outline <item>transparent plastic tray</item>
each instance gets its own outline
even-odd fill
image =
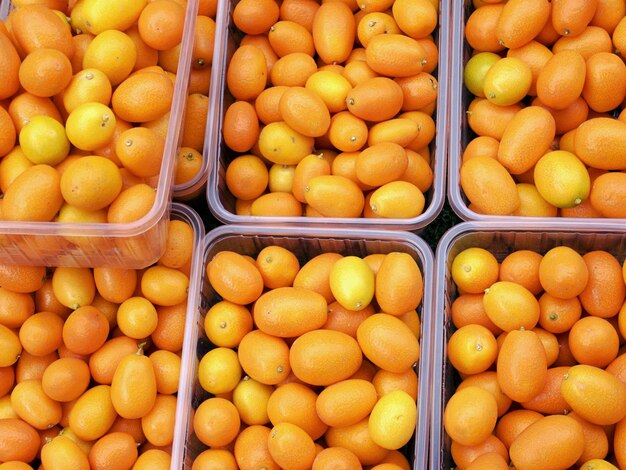
[[[173,196],[174,200],[183,201],[188,201],[197,197],[204,197],[208,177],[209,167],[209,160],[206,149],[210,143],[211,129],[213,120],[207,119],[201,167],[195,177],[186,183],[174,185],[173,190]],[[214,59],[211,71],[211,80],[208,97],[210,103],[216,102],[221,92],[219,88],[222,80],[218,79],[216,64]],[[209,104],[208,116],[215,112],[213,107]],[[220,4],[223,1],[219,0]]]
[[[451,442],[443,427],[443,412],[446,404],[461,380],[459,375],[447,360],[446,345],[455,328],[451,320],[451,304],[459,294],[451,276],[451,267],[454,257],[463,250],[470,247],[479,247],[487,249],[500,261],[513,251],[525,249],[543,253],[556,246],[564,245],[573,248],[582,254],[595,250],[605,250],[614,255],[622,263],[626,255],[626,234],[615,227],[607,229],[599,225],[568,228],[546,224],[540,225],[516,222],[507,223],[489,222],[466,222],[453,227],[441,238],[436,255],[435,320],[433,325],[432,356],[433,361],[431,390],[433,407],[432,418],[430,458],[429,468],[433,470],[447,470],[455,467],[450,451]]]
[[[471,48],[465,40],[465,22],[474,9],[470,0],[463,0],[459,7],[452,8],[450,25],[451,31],[451,38],[449,76],[449,134],[448,153],[449,157],[448,168],[448,197],[450,205],[460,218],[467,221],[500,221],[506,223],[516,220],[523,221],[529,224],[542,223],[548,223],[566,226],[571,226],[573,220],[577,224],[597,223],[601,219],[612,223],[626,224],[626,219],[610,219],[546,217],[499,216],[479,214],[468,208],[468,200],[463,193],[460,183],[460,175],[461,157],[465,148],[474,135],[467,122],[466,109],[474,96],[463,86],[463,68],[471,56]]]
[[[195,352],[191,346],[194,329],[198,308],[202,265],[201,250],[205,232],[203,223],[200,217],[194,210],[187,206],[179,203],[173,203],[170,218],[174,220],[183,220],[190,224],[194,231],[194,246],[190,271],[186,319],[185,323],[183,348],[181,356],[181,363],[186,364],[192,362]],[[172,448],[171,469],[181,469],[184,450],[178,443],[182,442],[187,423],[177,417],[187,415],[189,403],[186,399],[191,384],[187,380],[186,371],[182,369],[179,385],[176,413],[177,418],[175,424],[174,438]]]
[[[269,245],[278,245],[293,251],[303,261],[325,252],[337,252],[347,255],[364,256],[371,253],[406,252],[413,256],[422,271],[424,279],[424,298],[418,309],[421,319],[421,353],[418,367],[419,385],[417,406],[419,419],[415,435],[405,447],[405,454],[415,469],[428,469],[429,423],[431,406],[429,380],[431,360],[431,340],[433,272],[434,262],[432,252],[426,243],[416,235],[406,232],[341,229],[330,230],[309,228],[254,226],[231,226],[225,225],[215,229],[208,233],[204,241],[204,264],[220,251],[227,250],[254,256],[263,248]],[[174,444],[176,449],[183,445],[185,454],[182,468],[191,468],[194,458],[206,448],[193,434],[192,423],[192,412],[210,395],[201,388],[197,379],[199,359],[212,347],[203,330],[204,317],[209,307],[220,299],[207,282],[204,268],[201,272],[201,290],[198,311],[194,312],[193,324],[185,347],[194,352],[182,365],[181,386],[188,387],[185,406],[177,416],[177,423],[185,426],[184,434],[177,434],[179,440]]]
[[[157,180],[155,202],[148,214],[136,221],[125,224],[93,223],[24,222],[0,221],[0,262],[33,265],[94,267],[106,265],[111,267],[142,268],[155,262],[161,255],[165,246],[168,219],[172,200],[172,186],[176,154],[180,144],[180,133],[188,87],[194,29],[198,4],[197,0],[189,0],[186,6],[185,23],[173,100],[167,132],[162,166]],[[5,18],[12,6],[8,0],[0,0],[0,17]]]
[[[448,101],[449,34],[450,0],[440,0],[439,25],[434,34],[438,49],[438,67],[434,73],[438,81],[437,109],[434,118],[436,125],[436,134],[431,145],[431,167],[433,171],[433,185],[425,194],[426,200],[424,212],[415,218],[405,219],[361,218],[282,217],[239,216],[235,212],[235,199],[228,191],[225,181],[225,172],[228,164],[237,154],[230,150],[223,142],[221,130],[223,117],[228,107],[234,100],[228,91],[225,84],[226,71],[231,58],[242,36],[232,21],[232,10],[238,0],[223,0],[218,7],[215,45],[214,72],[217,93],[211,95],[211,106],[216,108],[209,112],[207,144],[205,148],[204,158],[209,162],[209,172],[207,184],[207,199],[209,207],[217,218],[224,223],[264,224],[291,224],[320,226],[329,225],[348,225],[354,227],[389,228],[412,230],[419,230],[434,220],[442,208],[445,197],[448,125]]]

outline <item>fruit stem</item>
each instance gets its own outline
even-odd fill
[[[139,356],[142,356],[143,354],[143,350],[145,346],[148,343],[145,341],[143,342],[138,344],[138,349],[136,353],[135,354]]]

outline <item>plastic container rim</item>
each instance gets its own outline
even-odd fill
[[[626,219],[590,218],[542,217],[531,217],[479,214],[469,209],[462,193],[460,182],[460,170],[461,164],[463,127],[462,118],[465,112],[463,98],[464,89],[463,80],[464,56],[465,7],[466,1],[458,7],[452,9],[451,32],[451,60],[449,70],[449,88],[450,98],[449,102],[450,110],[449,114],[450,134],[448,146],[449,157],[448,168],[448,199],[453,210],[460,218],[466,221],[499,222],[508,224],[516,220],[529,224],[545,223],[558,224],[565,226],[571,226],[574,220],[576,225],[598,223],[598,220],[609,221],[610,224],[619,225],[623,228],[626,224]]]
[[[207,261],[210,249],[221,241],[231,237],[254,237],[326,239],[362,241],[375,241],[396,242],[408,244],[420,261],[424,286],[421,310],[422,333],[420,339],[420,356],[417,370],[420,384],[425,384],[419,388],[418,419],[415,434],[415,452],[413,468],[417,470],[428,470],[428,458],[431,404],[430,386],[432,363],[431,340],[435,314],[433,297],[434,291],[435,260],[431,249],[426,242],[417,235],[411,232],[348,228],[275,226],[262,225],[222,225],[208,232],[205,236],[203,244],[203,267]],[[197,347],[198,335],[192,336],[194,344],[193,348]]]
[[[356,227],[373,228],[379,227],[418,230],[423,228],[435,219],[443,207],[445,197],[448,136],[448,113],[449,63],[450,58],[448,37],[450,25],[450,0],[441,0],[438,16],[438,66],[437,71],[438,91],[436,117],[435,149],[433,154],[437,156],[433,168],[432,199],[421,215],[409,219],[387,218],[362,218],[286,217],[239,216],[226,209],[222,203],[219,193],[219,169],[221,164],[218,158],[223,109],[223,93],[219,92],[224,89],[226,68],[228,36],[230,13],[229,0],[224,0],[218,8],[216,19],[216,31],[215,46],[218,68],[214,72],[219,85],[210,97],[215,105],[215,111],[208,116],[207,129],[214,130],[208,138],[205,153],[210,150],[216,154],[205,157],[211,158],[207,183],[207,200],[209,208],[216,218],[225,224],[249,224],[253,225],[268,224],[277,225],[304,224],[314,226],[338,226],[347,225]]]
[[[194,244],[190,272],[186,316],[183,336],[184,340],[181,356],[181,370],[176,408],[176,416],[172,449],[171,470],[179,470],[182,466],[185,451],[186,431],[186,422],[178,418],[188,414],[191,403],[187,398],[193,385],[193,377],[190,372],[189,364],[194,360],[195,354],[191,338],[197,337],[198,324],[197,320],[198,306],[200,295],[202,260],[199,251],[202,247],[202,243],[205,233],[203,222],[197,212],[188,206],[178,203],[172,203],[171,218],[187,221],[194,230]]]
[[[430,437],[430,466],[433,470],[441,468],[442,461],[443,443],[441,439],[443,432],[443,416],[441,411],[443,407],[443,378],[446,360],[444,351],[446,338],[444,324],[446,320],[447,286],[448,255],[457,240],[473,233],[530,233],[539,236],[546,235],[571,234],[610,234],[626,236],[623,228],[617,224],[607,224],[599,223],[576,226],[552,223],[530,224],[521,220],[509,220],[505,223],[490,220],[488,221],[473,221],[460,223],[449,229],[440,240],[436,250],[435,258],[436,262],[435,274],[436,278],[434,297],[436,316],[432,326],[432,366],[430,390],[432,407]]]
[[[170,209],[173,184],[173,174],[175,163],[175,156],[178,145],[184,111],[191,66],[191,58],[194,38],[193,33],[195,26],[198,4],[198,0],[188,0],[185,12],[185,30],[190,32],[183,34],[181,44],[180,55],[174,88],[174,97],[167,129],[167,133],[163,157],[163,161],[157,184],[155,201],[149,212],[141,218],[135,221],[121,224],[105,223],[76,223],[54,222],[14,221],[0,221],[0,234],[29,235],[89,236],[93,237],[120,238],[132,237],[143,233],[158,223],[166,212]],[[0,18],[6,18],[9,12],[10,0],[0,0]]]

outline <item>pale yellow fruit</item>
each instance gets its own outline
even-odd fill
[[[123,31],[127,29],[135,23],[139,17],[148,0],[84,0],[82,10],[82,14],[88,31],[93,34],[98,34],[106,30],[118,30]]]
[[[266,125],[260,133],[258,144],[262,155],[273,163],[288,165],[295,165],[302,159],[313,152],[314,139],[311,137],[304,136],[294,130],[283,121],[278,121]]]
[[[219,394],[232,391],[239,384],[242,374],[242,369],[236,352],[229,348],[219,347],[209,351],[201,360],[198,367],[198,376],[200,384],[205,391],[214,394]]]
[[[374,295],[375,289],[375,276],[369,265],[362,258],[355,256],[346,256],[335,263],[330,273],[330,287],[333,294],[337,301],[345,308],[351,310],[358,311],[363,309],[369,305]]]
[[[339,112],[347,108],[346,101],[347,96],[352,87],[349,81],[343,76],[334,72],[326,70],[322,70],[315,73],[308,78],[306,82],[305,87],[318,95],[326,105],[331,113]]]
[[[577,156],[570,152],[561,150],[546,153],[537,163],[534,172],[535,185],[540,194],[548,203],[560,208],[568,208],[577,206],[589,197],[590,187],[590,177],[587,169]]]
[[[370,436],[375,443],[384,448],[392,450],[398,449],[407,443],[415,430],[417,417],[416,403],[409,394],[401,390],[397,390],[389,393],[380,398],[373,408],[369,418],[368,425]]]

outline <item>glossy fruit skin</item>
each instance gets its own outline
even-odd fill
[[[531,70],[532,74],[532,82],[529,90],[528,95],[533,96],[537,95],[536,83],[539,74],[548,60],[552,57],[553,53],[550,49],[535,39],[521,47],[514,49],[509,49],[507,52],[507,56],[512,57],[516,57],[527,63]]]
[[[539,307],[538,302],[529,290],[522,286],[513,282],[507,281],[498,281],[487,289],[483,298],[483,306],[488,317],[499,327],[505,331],[511,331],[521,329],[529,330],[535,327],[538,321],[539,315]]]
[[[373,125],[368,136],[368,145],[370,146],[386,142],[396,143],[402,147],[408,146],[411,142],[417,138],[420,132],[418,124],[410,119],[399,117]]]
[[[315,53],[312,34],[303,26],[298,23],[287,20],[281,19],[273,24],[268,33],[268,39],[272,48],[279,57],[295,52],[302,52],[313,57]]]
[[[562,396],[561,391],[561,384],[563,376],[567,373],[568,367],[563,366],[548,368],[547,372],[545,385],[542,391],[530,400],[521,404],[525,409],[539,412],[545,415],[552,414],[560,414],[566,411],[571,411],[571,407],[567,403]]]
[[[210,393],[215,394],[219,394],[231,392],[238,384],[242,375],[242,369],[238,361],[237,353],[229,348],[219,347],[211,350],[204,355],[201,360],[198,367],[198,377],[201,387]]]
[[[151,81],[146,81],[142,74],[130,76],[121,83],[113,93],[111,104],[113,110],[118,117],[129,122],[148,122],[161,118],[171,108],[171,104],[173,97],[173,84],[168,76],[151,73],[149,77]],[[156,106],[148,106],[148,103],[154,103]]]
[[[309,181],[312,177],[326,175],[330,175],[331,169],[330,164],[323,158],[317,155],[312,154],[305,157],[299,162],[294,171],[292,187],[292,192],[294,196],[299,202],[304,203],[306,202],[305,191]]]
[[[107,385],[99,385],[88,390],[78,399],[71,412],[69,418],[69,424],[72,429],[81,439],[88,440],[94,440],[103,436],[115,421],[117,414],[111,400],[111,387]]]
[[[212,446],[222,446],[227,445],[235,439],[240,429],[240,419],[236,407],[229,401],[223,398],[216,397],[212,397],[203,401],[198,408],[194,418],[194,428],[198,430],[198,437],[204,444]]]
[[[129,433],[121,432],[111,432],[96,442],[88,455],[90,464],[93,467],[110,465],[112,460],[120,459],[125,465],[133,465],[138,456],[138,452],[135,440]]]
[[[80,159],[70,165],[61,177],[61,191],[66,202],[80,209],[91,211],[104,209],[110,205],[122,191],[123,183],[121,174],[116,165],[105,157],[95,156],[88,156]]]
[[[71,31],[59,16],[55,14],[52,10],[44,5],[36,5],[25,5],[17,11],[11,15],[11,30],[17,44],[17,48],[27,54],[37,48],[50,47],[61,51],[70,58],[74,55],[74,45],[71,38]]]
[[[260,296],[263,289],[263,281],[261,275],[256,267],[252,265],[244,258],[240,254],[232,252],[221,252],[213,258],[207,265],[206,271],[209,281],[215,290],[224,298],[235,303],[244,305],[250,303],[255,300]],[[236,292],[236,285],[251,285],[255,288],[241,298]]]
[[[18,136],[20,147],[25,156],[34,164],[56,165],[63,161],[68,155],[70,150],[70,141],[68,140],[64,126],[55,119],[46,115],[38,115],[32,117],[21,129]]]
[[[245,101],[235,101],[225,112],[223,127],[224,141],[228,147],[238,152],[246,152],[252,148],[258,137],[259,127],[257,114],[253,106],[249,103]]]
[[[252,330],[241,339],[237,351],[240,362],[245,373],[259,382],[269,385],[275,385],[286,379],[291,370],[289,357],[290,349],[286,342],[281,338],[275,337],[267,334],[259,330]],[[261,353],[258,349],[262,349]]]
[[[535,332],[526,330],[513,330],[508,333],[500,349],[497,361],[498,381],[504,392],[515,401],[522,402],[528,401],[537,396],[545,385],[547,373],[547,362],[543,346]]]
[[[532,72],[529,66],[524,62],[514,57],[505,57],[496,62],[486,73],[483,85],[483,92],[487,100],[499,106],[508,106],[518,103],[528,92],[532,83]]]
[[[29,168],[16,178],[4,194],[3,203],[3,215],[5,219],[16,221],[51,221],[61,207],[63,200],[60,188],[60,179],[58,173],[51,167],[47,165],[36,165]]]
[[[546,110],[540,107],[530,106],[518,112],[506,128],[498,150],[498,161],[504,165],[511,174],[519,174],[530,170],[549,148],[556,134],[556,126],[553,116]],[[534,143],[530,149],[528,143],[531,139]]]
[[[253,315],[258,328],[271,335],[282,337],[295,337],[319,327],[325,323],[327,316],[327,305],[325,299],[319,294],[304,289],[291,287],[282,287],[270,291],[262,295],[254,304]]]
[[[398,84],[391,79],[386,77],[374,77],[354,87],[348,94],[346,100],[348,106],[348,110],[359,118],[369,121],[380,122],[394,117],[400,110],[402,106],[403,96],[402,90]],[[385,105],[384,110],[377,103],[380,98]]]
[[[426,55],[424,49],[419,42],[409,37],[399,34],[382,34],[374,37],[370,40],[366,52],[366,59],[369,66],[376,72],[382,75],[396,77],[408,77],[419,74],[423,70],[423,66],[426,62]]]
[[[53,400],[45,394],[39,379],[32,379],[19,382],[14,388],[11,394],[11,404],[18,416],[36,429],[43,430],[58,424],[62,416],[62,411],[60,403]]]
[[[155,305],[162,306],[173,306],[184,302],[187,297],[187,292],[189,285],[189,280],[188,276],[179,270],[163,266],[156,265],[149,268],[144,272],[141,282],[141,290],[144,297],[149,301]]]
[[[345,333],[331,330],[316,330],[305,333],[292,344],[289,356],[292,369],[295,375],[305,382],[317,385],[328,385],[348,378],[360,367],[362,360],[362,352],[356,340]]]
[[[522,46],[539,34],[550,15],[550,3],[545,0],[534,0],[531,2],[526,2],[522,0],[517,0],[507,3],[503,9],[497,24],[497,37],[501,44],[508,48],[514,48]]]
[[[2,436],[3,445],[0,451],[0,457],[3,461],[20,460],[30,462],[35,458],[39,449],[39,444],[40,440],[37,431],[31,426],[21,419],[17,418],[6,418],[0,421],[0,436]]]
[[[267,424],[269,420],[267,409],[267,405],[274,390],[272,386],[260,383],[249,377],[244,377],[235,388],[233,391],[233,398],[232,400],[238,411],[242,422],[248,425],[260,425]]]
[[[377,401],[376,391],[374,387],[370,382],[360,379],[348,379],[326,387],[321,393],[316,401],[316,409],[323,422],[330,426],[344,426],[354,424],[367,416]],[[359,413],[353,413],[351,409],[349,414],[344,411],[345,407],[349,407],[350,402],[358,401],[360,408]]]
[[[467,111],[468,125],[478,136],[489,136],[499,141],[502,137],[505,129],[517,112],[524,108],[519,102],[509,106],[501,106],[493,103],[485,98],[476,98],[470,102]]]
[[[0,40],[0,46],[2,61],[2,82],[4,83],[2,95],[0,93],[0,99],[7,98],[12,95],[18,90],[20,85],[18,75],[19,66],[21,61],[19,56],[14,46],[6,35],[1,35]]]
[[[302,468],[312,465],[314,459],[316,454],[314,441],[299,427],[291,423],[281,423],[273,427],[268,438],[268,450],[273,459],[284,466],[289,466],[293,464],[292,449],[299,448],[299,453],[297,459]]]
[[[498,347],[494,335],[485,327],[478,324],[468,324],[461,327],[454,332],[448,341],[447,348],[448,358],[456,370],[464,374],[478,374],[487,370],[493,363],[497,357]]]
[[[9,328],[1,324],[0,325],[0,338],[5,348],[0,356],[0,367],[8,367],[15,363],[19,358],[22,351],[22,346],[17,335]]]
[[[600,176],[594,181],[589,199],[594,209],[598,211],[602,216],[612,218],[622,218],[626,216],[624,209],[623,211],[624,206],[622,201],[625,196],[623,183],[626,181],[626,175],[622,172],[610,172]]]
[[[114,407],[117,413],[124,418],[131,419],[136,419],[145,416],[153,407],[156,399],[157,393],[156,379],[152,363],[148,357],[140,354],[132,354],[124,357],[119,364],[113,376],[111,387],[111,399]]]
[[[592,315],[604,318],[610,318],[617,314],[623,304],[624,297],[626,296],[626,289],[621,272],[621,266],[615,257],[606,251],[600,250],[586,253],[583,257],[588,268],[589,274],[589,279],[584,291],[579,296],[583,308]]]
[[[412,183],[401,180],[387,183],[372,192],[369,201],[369,208],[375,217],[408,219],[417,217],[424,212],[425,201],[425,197],[421,190]]]
[[[608,52],[599,52],[588,58],[586,63],[587,69],[582,95],[591,109],[597,112],[608,112],[618,107],[626,95],[626,81],[624,77],[626,66],[618,55]]]
[[[626,140],[626,123],[613,119],[604,117],[592,118],[580,125],[576,132],[574,142],[576,154],[584,163],[595,168],[610,170],[621,170],[626,169],[626,162],[619,149],[623,148],[624,143]]]
[[[331,113],[336,113],[346,109],[345,98],[352,86],[348,80],[340,74],[329,71],[322,70],[315,73],[308,78],[305,84],[305,88],[310,89],[320,96]]]
[[[464,388],[471,386],[477,386],[486,390],[492,393],[496,399],[498,407],[498,416],[500,418],[508,412],[512,404],[512,400],[503,393],[497,381],[497,376],[495,371],[488,371],[478,374],[474,374],[473,377],[468,377],[461,382],[457,388],[457,390],[461,390]]]
[[[320,137],[326,133],[330,125],[330,113],[323,100],[314,92],[302,87],[292,87],[283,94],[279,103],[279,107],[281,115],[285,122],[298,132],[309,137]]]
[[[539,74],[537,81],[537,95],[543,103],[555,109],[564,109],[571,105],[581,94],[583,89],[586,72],[585,60],[578,52],[570,50],[564,50],[555,54],[546,64]],[[568,75],[562,75],[566,69]]]
[[[51,398],[60,402],[72,401],[78,398],[87,389],[91,378],[89,369],[86,363],[80,359],[72,358],[61,358],[49,365],[44,372],[42,379],[42,386],[45,393]]]
[[[563,415],[552,415],[543,418],[532,424],[513,441],[509,450],[511,459],[520,470],[535,468],[535,464],[545,468],[559,468],[572,465],[577,461],[581,453],[584,442],[584,437],[581,426],[573,419]]]
[[[268,124],[260,131],[258,144],[260,151],[263,157],[274,163],[285,165],[295,165],[306,156],[312,153],[314,140],[312,137],[306,136],[296,131],[284,121],[279,121]]]
[[[344,62],[348,57],[352,49],[356,33],[356,25],[354,17],[349,7],[341,2],[334,4],[330,1],[322,4],[315,14],[312,26],[312,32],[315,48],[322,61],[328,64]]]
[[[151,410],[141,419],[142,429],[148,441],[152,444],[159,447],[171,445],[173,440],[176,412],[176,397],[169,395],[162,395],[157,395],[155,403]]]
[[[356,175],[360,182],[376,187],[391,182],[400,178],[406,169],[408,162],[405,149],[401,145],[391,142],[385,142],[374,144],[370,142],[368,147],[359,153],[356,163]],[[368,137],[372,137],[371,131]]]
[[[254,98],[264,89],[266,84],[267,68],[264,55],[258,48],[250,45],[238,48],[230,62],[227,73],[227,79],[228,87],[235,98],[242,100],[246,100]],[[250,81],[245,88],[238,86],[238,83],[243,83],[243,81]]]
[[[389,450],[385,449],[373,442],[369,433],[368,424],[368,420],[364,419],[353,425],[349,426],[335,428],[331,427],[327,432],[326,437],[328,445],[332,447],[342,447],[347,449],[354,453],[358,458],[362,465],[374,464],[381,461],[389,454]]]
[[[398,449],[407,443],[413,434],[416,423],[417,416],[417,412],[414,400],[404,391],[398,390],[389,393],[380,398],[372,410],[368,423],[369,430],[374,441],[383,448],[388,448],[391,450]]]
[[[363,353],[373,363],[386,370],[399,373],[406,371],[419,359],[420,351],[419,343],[408,327],[400,319],[388,314],[376,314],[367,318],[357,329],[357,339]]]
[[[508,215],[514,212],[520,205],[519,196],[513,178],[500,162],[488,157],[476,157],[462,164],[460,173],[461,187],[471,203],[475,204],[481,212],[494,215]]]
[[[626,414],[626,401],[624,397],[626,393],[626,386],[611,374],[602,369],[592,366],[579,364],[572,367],[564,378],[561,388],[564,398],[580,416],[592,423],[602,425],[613,424],[621,420]]]
[[[556,31],[565,36],[577,36],[581,34],[594,17],[598,2],[595,0],[590,1],[568,0],[558,2],[554,5],[552,13],[552,23]]]
[[[420,269],[415,260],[409,255],[405,253],[393,252],[386,255],[376,275],[376,300],[384,312],[394,315],[401,315],[418,307],[422,301],[423,291],[423,277]]]
[[[494,255],[484,248],[476,247],[470,247],[457,254],[452,262],[451,271],[452,278],[456,285],[466,294],[483,294],[485,290],[497,281],[499,277],[499,264]],[[482,304],[482,295],[480,298]]]
[[[494,430],[497,419],[497,403],[492,394],[478,387],[469,387],[457,392],[449,399],[444,412],[443,421],[446,432],[454,440],[463,445],[477,445],[484,441]],[[470,402],[475,402],[475,406],[469,406]]]
[[[506,48],[501,44],[496,32],[496,27],[502,12],[504,4],[497,3],[495,4],[485,4],[473,11],[467,19],[465,27],[465,38],[470,46],[478,52],[485,52],[498,53]]]
[[[126,336],[114,338],[109,340],[97,351],[90,356],[89,361],[89,366],[92,378],[98,383],[106,385],[110,385],[117,366],[125,355],[135,354],[138,348],[137,341]]]
[[[567,246],[562,246],[553,248],[545,253],[539,267],[539,275],[540,281],[546,292],[551,295],[560,299],[572,299],[578,296],[584,289],[588,281],[588,269],[582,257],[578,252]]]
[[[539,192],[546,201],[559,208],[569,208],[577,206],[585,200],[589,195],[591,181],[587,169],[577,156],[567,151],[558,150],[549,152],[543,155],[535,165],[534,174],[535,184]]]
[[[78,445],[68,437],[62,435],[55,438],[50,442],[42,446],[41,455],[42,464],[53,470],[68,468],[67,465],[78,470],[86,470],[90,468],[88,458]]]
[[[361,215],[364,205],[364,198],[362,190],[351,180],[343,176],[335,175],[322,175],[311,178],[305,190],[305,196],[306,202],[324,216],[329,217],[340,217],[355,218]]]
[[[336,262],[331,270],[329,280],[331,290],[335,298],[344,308],[356,311],[366,308],[370,303],[374,296],[375,277],[373,272],[369,266],[362,258],[355,256],[346,256]]]
[[[497,54],[490,52],[479,52],[471,58],[466,64],[464,70],[464,84],[469,91],[474,95],[478,97],[484,97],[483,87],[485,75],[491,66],[495,64],[500,58]]]

